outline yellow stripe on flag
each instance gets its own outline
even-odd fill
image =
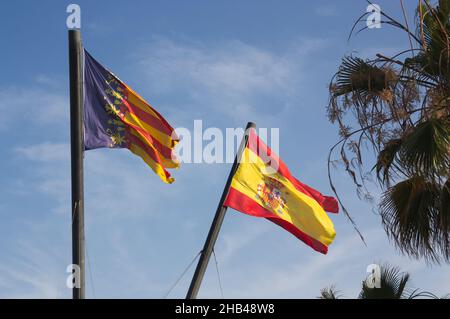
[[[127,101],[132,104],[144,111],[155,117],[159,119],[161,119],[161,117],[142,97],[130,88],[130,87],[126,86],[128,91],[129,91],[127,97]]]
[[[131,152],[138,156],[142,158],[147,165],[150,166],[153,171],[165,182],[170,184],[175,180],[171,177],[167,177],[163,167],[158,163],[151,158],[142,148],[137,145],[132,143],[129,148]]]
[[[171,136],[161,132],[153,127],[149,125],[145,122],[141,120],[133,114],[126,112],[123,118],[124,122],[130,125],[133,125],[143,129],[149,133],[149,134],[163,145],[169,148],[173,147],[175,143]]]
[[[167,158],[160,152],[148,141],[137,131],[134,129],[130,129],[130,134],[132,134],[141,141],[160,155],[160,159],[165,168],[179,168],[180,164],[180,163],[176,158],[172,159],[173,158]]]
[[[314,199],[297,190],[292,183],[278,172],[271,174],[266,174],[267,165],[263,162],[261,158],[248,148],[245,148],[243,155],[243,160],[233,178],[231,187],[235,189],[253,200],[265,209],[275,214],[280,218],[292,224],[302,232],[322,243],[327,246],[331,243],[336,235],[333,224],[324,210]],[[280,198],[285,204],[279,205],[280,201],[264,198],[264,186],[269,187],[274,184],[280,192]]]

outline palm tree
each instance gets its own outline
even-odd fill
[[[355,184],[359,198],[372,200],[366,184],[370,179],[370,173],[363,170],[364,146],[369,146],[376,156],[376,161],[371,171],[375,172],[377,179],[383,190],[381,200],[378,206],[383,225],[390,239],[401,252],[416,258],[423,258],[431,263],[450,262],[450,40],[450,1],[440,0],[434,8],[427,0],[420,0],[416,11],[415,32],[382,11],[383,23],[405,30],[412,47],[390,57],[378,53],[372,61],[353,56],[346,56],[330,84],[330,98],[328,113],[330,121],[338,124],[341,138],[330,150],[328,165],[330,185],[338,198],[345,214],[352,220],[339,198],[330,173],[331,155],[339,147],[340,159]],[[349,123],[357,123],[357,127],[352,128]],[[358,22],[363,20],[364,14],[355,24],[354,29]]]
[[[401,272],[399,268],[387,265],[380,266],[380,288],[373,288],[369,286],[365,279],[362,283],[361,291],[358,296],[358,299],[404,299],[425,298],[440,299],[437,296],[429,292],[424,291],[414,290],[409,287],[410,277],[408,273]],[[321,294],[318,298],[323,299],[339,299],[342,295],[334,286],[322,289]],[[448,297],[446,296],[442,298]]]
[[[331,287],[322,288],[320,292],[321,294],[319,298],[320,299],[339,299],[342,297],[342,293],[338,290],[336,289],[334,285],[329,286]]]

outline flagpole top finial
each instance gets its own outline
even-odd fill
[[[248,122],[246,128],[246,129],[255,128],[256,128],[256,124],[253,122]]]

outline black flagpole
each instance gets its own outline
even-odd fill
[[[79,272],[74,268],[74,283],[77,282],[79,286],[73,286],[73,299],[85,299],[85,252],[84,229],[83,167],[83,153],[84,149],[83,140],[83,54],[80,30],[69,30],[68,36],[69,40],[69,61],[70,83],[70,122],[71,144],[71,177],[72,199],[72,263],[79,266]]]
[[[196,298],[205,272],[222,224],[227,208],[223,206],[228,195],[232,180],[232,179],[240,164],[241,157],[248,140],[249,132],[251,128],[256,128],[256,124],[249,122],[247,126],[239,148],[229,175],[214,218],[206,240],[197,266],[192,280],[187,294],[186,299],[194,299]]]

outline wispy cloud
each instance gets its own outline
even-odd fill
[[[3,256],[0,262],[0,298],[58,298],[67,297],[70,291],[65,285],[66,280],[65,265],[63,257],[59,251],[55,250],[55,245],[51,245],[45,240],[37,238],[32,242],[22,239],[17,240],[13,245],[8,247],[9,255]]]
[[[250,222],[237,225],[227,232],[224,232],[221,237],[218,244],[220,251],[220,255],[221,263],[226,264],[240,251],[246,248],[250,244],[256,240],[266,232],[271,229],[269,223],[253,223]],[[231,211],[227,214],[232,215],[228,218],[236,218],[235,213]],[[249,221],[254,217],[242,216],[238,216]]]
[[[148,205],[158,206],[156,202],[165,202],[164,196],[148,196],[148,192],[142,191],[142,189],[162,189],[165,185],[155,178],[148,178],[153,177],[153,173],[148,166],[137,157],[133,155],[127,150],[96,150],[85,153],[85,181],[87,193],[86,202],[90,209],[100,212],[107,212],[108,216],[125,213],[130,214],[148,213]],[[55,207],[54,212],[67,213],[70,209],[70,146],[66,143],[43,142],[38,144],[16,147],[15,152],[20,160],[25,160],[34,167],[31,183],[37,191],[50,196],[59,204]],[[136,170],[136,166],[141,167]]]
[[[69,119],[68,97],[63,94],[57,93],[38,86],[39,87],[24,88],[14,87],[4,88],[0,89],[0,111],[2,115],[0,118],[0,129],[6,129],[11,125],[19,123],[24,123],[21,125],[34,126],[39,126],[64,122]]]
[[[172,103],[178,106],[172,113],[189,112],[191,117],[209,112],[210,116],[228,117],[234,119],[245,120],[259,114],[269,113],[273,115],[282,111],[287,102],[298,89],[300,80],[304,79],[301,71],[303,63],[303,58],[318,49],[324,47],[326,42],[321,39],[305,39],[294,43],[286,52],[273,52],[238,41],[231,41],[207,47],[198,43],[177,43],[164,38],[153,41],[136,52],[132,58],[139,62],[135,65],[130,67],[141,75],[148,90],[153,96],[161,95],[166,97],[174,92],[183,97],[183,103]]]
[[[46,141],[42,143],[24,146],[17,146],[15,149],[16,156],[20,160],[28,162],[28,165],[34,168],[29,176],[27,176],[27,181],[21,184],[29,189],[32,188],[42,194],[49,196],[55,203],[53,211],[63,214],[70,211],[70,146],[66,143],[55,143]]]
[[[18,154],[24,156],[28,160],[42,162],[49,162],[68,161],[70,157],[70,151],[69,144],[65,143],[59,143],[45,142],[43,143],[37,144],[26,147],[24,146],[16,147],[15,150]]]

